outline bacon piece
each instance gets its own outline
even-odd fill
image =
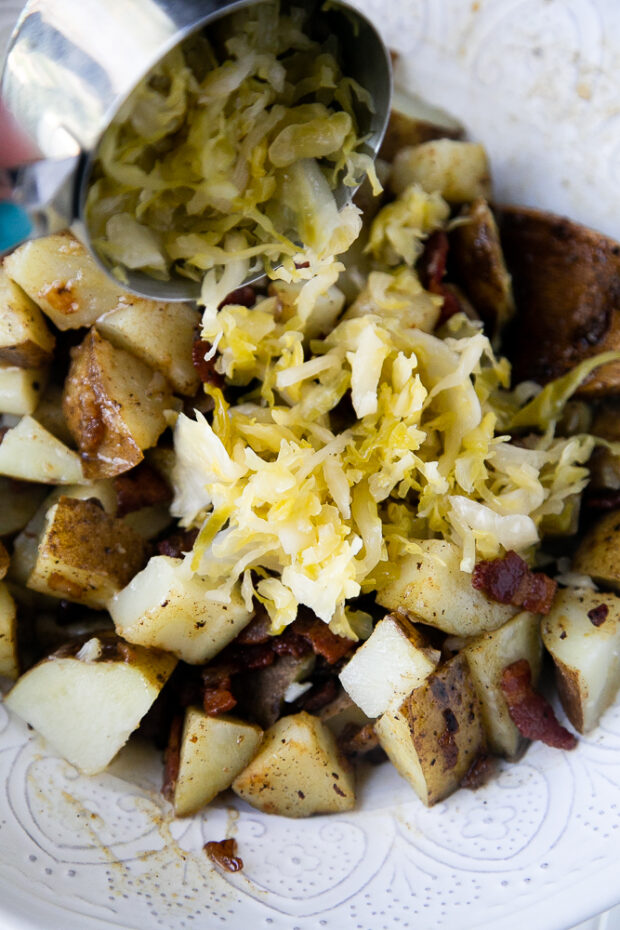
[[[209,858],[215,863],[228,872],[236,872],[243,869],[243,860],[236,855],[237,851],[237,843],[235,839],[231,838],[227,838],[222,841],[215,841],[207,842],[203,848]]]
[[[510,551],[502,558],[480,562],[475,566],[472,578],[474,588],[483,591],[489,598],[503,604],[509,604],[536,613],[545,614],[549,613],[557,587],[557,582],[542,573],[531,572],[525,561],[514,551]]]
[[[173,719],[170,729],[168,741],[165,751],[164,758],[164,778],[162,788],[162,794],[168,801],[172,801],[179,773],[182,732],[183,728],[183,716],[179,715]]]
[[[589,610],[587,615],[591,622],[596,627],[600,627],[606,620],[608,616],[609,610],[608,606],[604,602]]]
[[[210,384],[221,388],[224,384],[224,377],[215,369],[215,357],[208,360],[204,357],[212,350],[212,345],[208,341],[197,339],[193,342],[192,351],[192,362],[200,379],[203,383]]]
[[[249,285],[245,285],[229,293],[219,306],[218,309],[222,309],[226,305],[239,305],[249,308],[253,307],[256,301],[256,292],[255,288]]]
[[[183,553],[191,551],[198,534],[198,530],[189,530],[185,531],[180,531],[174,534],[157,544],[158,554],[180,559]]]
[[[426,241],[424,249],[419,261],[418,268],[420,279],[425,289],[437,294],[437,289],[445,276],[449,244],[448,235],[442,230],[437,230],[430,235]]]
[[[497,766],[497,761],[495,757],[483,754],[476,758],[463,778],[460,783],[460,787],[472,790],[476,790],[485,785],[495,773]]]
[[[141,464],[127,472],[116,476],[113,480],[117,499],[117,516],[121,517],[142,508],[169,501],[172,496],[171,489],[163,477],[151,467],[145,464]]]
[[[501,690],[507,703],[510,716],[522,735],[530,740],[539,740],[552,747],[566,750],[573,749],[577,743],[577,738],[559,723],[552,708],[543,696],[536,692],[532,687],[530,665],[526,659],[521,659],[504,668],[500,682]]]
[[[207,715],[215,717],[232,710],[236,706],[237,701],[231,691],[226,688],[206,688],[203,694],[203,709]]]
[[[354,641],[332,633],[327,624],[309,612],[299,615],[289,629],[296,635],[304,639],[311,647],[316,654],[322,656],[330,664],[334,664],[346,655],[355,645]]]
[[[620,507],[620,490],[612,489],[605,489],[592,492],[587,494],[585,498],[585,503],[588,508],[599,511],[607,511],[616,509]]]

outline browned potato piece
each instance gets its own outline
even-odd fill
[[[259,727],[227,715],[215,717],[206,715],[203,710],[196,707],[190,707],[186,710],[181,744],[178,774],[174,791],[173,802],[176,816],[187,816],[199,810],[206,805],[218,794],[229,787],[238,774],[245,769],[257,751],[263,735]]]
[[[101,315],[117,306],[124,293],[122,287],[111,280],[97,265],[84,246],[68,232],[30,241],[21,246],[5,259],[4,268],[9,277],[19,285],[61,331],[89,326]]]
[[[511,279],[505,264],[497,224],[487,201],[480,198],[464,208],[461,215],[467,222],[456,226],[450,236],[451,254],[457,278],[476,310],[496,337],[514,314],[514,302]]]
[[[464,656],[457,655],[433,672],[422,686],[413,690],[398,709],[387,711],[374,725],[381,745],[401,775],[408,780],[424,804],[431,806],[449,795],[455,790],[476,759],[486,748],[485,736],[479,700]]]
[[[0,541],[0,579],[5,578],[9,567],[10,561],[10,557],[4,544]]]
[[[487,156],[483,146],[477,143],[442,138],[399,150],[394,160],[390,181],[391,190],[398,196],[412,183],[418,183],[427,193],[439,192],[448,203],[460,204],[469,202],[480,197],[489,198],[491,183]]]
[[[201,384],[192,360],[192,347],[200,322],[200,314],[195,307],[181,303],[177,304],[150,302],[127,295],[117,308],[106,314],[97,321],[97,328],[103,337],[107,339],[114,345],[129,352],[163,375],[178,393],[193,396]]]
[[[54,384],[47,385],[39,403],[35,410],[34,417],[41,426],[71,449],[76,445],[69,429],[62,409],[63,393],[61,386]]]
[[[595,581],[614,588],[620,590],[620,510],[614,510],[604,515],[586,534],[581,541],[574,555],[572,568],[575,572],[591,576]]]
[[[340,760],[334,738],[326,727],[318,718],[303,712],[279,719],[267,732],[257,755],[232,784],[233,791],[248,803],[264,812],[297,818],[319,813],[341,812],[351,810],[355,802],[353,773]]]
[[[51,360],[55,342],[54,336],[50,332],[38,307],[7,275],[0,267],[0,362],[26,369],[35,369],[43,367]]]
[[[506,349],[514,365],[513,376],[515,383],[530,379],[542,384],[564,374],[584,359],[605,351],[620,349],[620,246],[613,240],[561,217],[528,208],[510,207],[502,209],[498,217],[507,266],[513,277],[513,286],[519,322]],[[620,362],[613,362],[599,368],[585,382],[578,392],[582,396],[600,396],[620,393]]]
[[[481,702],[482,714],[490,750],[494,753],[515,760],[522,754],[527,745],[511,718],[500,685],[503,669],[521,659],[527,659],[532,675],[532,685],[536,686],[540,673],[542,658],[542,643],[540,633],[540,620],[538,616],[525,611],[518,614],[497,630],[481,635],[463,649],[462,653],[467,659],[471,676]]]
[[[17,616],[16,605],[8,587],[4,582],[0,582],[0,676],[9,678],[14,680],[18,677],[19,671],[17,635]]]
[[[103,609],[110,598],[124,587],[143,566],[146,559],[145,545],[140,536],[121,520],[108,516],[97,501],[83,500],[63,496],[47,513],[45,526],[39,541],[36,561],[27,582],[29,588],[54,597],[63,598],[97,609]]]
[[[165,378],[125,351],[114,347],[92,329],[83,342],[73,353],[72,363],[65,385],[63,407],[68,426],[77,443],[83,459],[85,476],[90,479],[113,476],[131,468],[143,459],[143,450],[153,446],[166,427],[165,411],[174,407],[175,402]]]
[[[542,630],[544,644],[552,656],[556,667],[556,681],[563,707],[571,722],[580,733],[589,732],[597,725],[602,714],[613,702],[620,686],[620,598],[613,594],[581,589],[566,588],[558,591],[550,613],[543,619]]]

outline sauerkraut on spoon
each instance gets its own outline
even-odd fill
[[[125,281],[127,269],[142,271],[162,281],[181,276],[202,282],[202,303],[218,302],[247,279],[280,266],[279,274],[290,280],[299,276],[299,266],[315,265],[347,250],[359,233],[361,223],[358,210],[347,202],[366,175],[377,193],[381,188],[357,117],[373,113],[373,101],[367,90],[342,71],[337,40],[332,36],[312,38],[308,14],[300,7],[281,12],[279,2],[268,0],[226,18],[207,34],[192,36],[160,62],[128,100],[100,142],[85,209],[94,250]]]

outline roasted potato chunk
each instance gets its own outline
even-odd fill
[[[329,731],[319,719],[303,712],[298,714],[282,718],[268,730],[257,754],[249,765],[232,783],[233,791],[249,804],[266,813],[298,818],[318,813],[341,812],[351,810],[355,802],[353,774],[340,760],[334,739]]]
[[[121,590],[142,567],[146,557],[144,544],[140,536],[122,521],[109,516],[97,501],[62,497],[47,513],[42,534],[38,541],[36,560],[27,581],[27,587],[48,595],[69,600],[97,609],[103,609],[114,594]]]
[[[506,268],[497,223],[487,201],[480,198],[464,208],[461,215],[465,222],[456,226],[450,236],[450,255],[454,265],[456,277],[468,298],[496,338],[514,314],[515,309],[511,278]]]
[[[84,480],[81,460],[77,453],[70,449],[40,425],[36,420],[29,416],[24,416],[17,425],[6,432],[0,443],[0,474],[8,477],[45,484],[75,484]]]
[[[416,183],[429,193],[438,192],[450,203],[466,203],[481,198],[488,199],[491,193],[490,171],[484,147],[477,143],[458,141],[444,138],[401,149],[394,159],[389,186],[396,195],[400,195],[411,183]]]
[[[143,459],[143,450],[153,446],[166,427],[165,411],[174,407],[175,403],[167,383],[161,374],[155,372],[138,359],[103,339],[95,330],[91,331],[74,353],[64,392],[63,408],[67,423],[81,453],[86,477],[92,479],[113,476],[131,468]]]
[[[497,630],[483,634],[465,647],[462,652],[468,662],[470,673],[481,703],[481,710],[489,747],[493,753],[515,760],[522,754],[527,745],[511,718],[501,687],[501,678],[504,669],[520,659],[528,660],[532,678],[532,685],[536,686],[540,673],[542,657],[542,647],[539,616],[522,611]]]
[[[169,651],[190,664],[201,664],[209,660],[228,644],[249,622],[251,615],[244,603],[238,590],[234,590],[229,605],[216,602],[208,597],[209,585],[197,576],[189,573],[181,560],[163,556],[157,556],[150,559],[146,568],[109,602],[108,607],[118,632],[128,641]]]
[[[60,330],[74,329],[89,326],[101,315],[117,306],[124,293],[120,285],[113,282],[97,265],[84,246],[71,234],[66,232],[27,242],[4,259],[4,267],[9,278],[18,284],[27,295]]]
[[[47,327],[41,312],[34,302],[9,278],[4,269],[0,267],[0,363],[29,369],[41,368],[51,361],[55,343],[54,337]]]
[[[34,413],[38,406],[47,381],[47,372],[39,369],[27,369],[0,362],[0,413],[21,416]]]
[[[486,746],[480,703],[464,657],[457,655],[432,673],[422,686],[414,690],[397,709],[386,712],[374,725],[379,742],[399,772],[412,786],[425,805],[431,806],[452,793]]]
[[[574,555],[572,566],[574,571],[591,576],[595,581],[614,588],[620,590],[620,510],[614,510],[604,515],[583,537]]]
[[[192,361],[192,345],[200,324],[200,314],[195,308],[187,304],[158,303],[141,300],[127,295],[117,308],[107,313],[97,321],[96,327],[100,334],[115,346],[132,354],[163,375],[176,391],[184,395],[194,396],[201,382]]]
[[[563,707],[572,724],[579,732],[587,733],[597,725],[602,714],[613,702],[620,686],[620,598],[613,594],[601,593],[587,589],[566,588],[558,591],[551,612],[543,619],[542,632],[544,644],[553,657],[556,671],[556,681]]]
[[[14,679],[18,678],[19,670],[17,632],[17,609],[13,598],[6,583],[0,581],[0,676]]]
[[[259,727],[228,716],[210,717],[199,708],[191,707],[186,710],[180,751],[179,768],[173,795],[173,803],[176,816],[186,816],[200,810],[222,791],[226,790],[251,761],[259,747],[263,733]]]
[[[507,265],[512,277],[518,321],[505,348],[514,364],[513,375],[515,383],[528,379],[544,384],[564,374],[584,359],[605,351],[620,349],[620,290],[617,285],[620,272],[620,247],[613,240],[561,217],[532,209],[509,207],[501,210],[498,217]],[[612,362],[601,367],[585,380],[578,393],[582,396],[594,397],[620,393],[620,362]]]
[[[38,731],[62,757],[86,774],[95,774],[105,769],[147,712],[176,665],[174,657],[122,643],[107,634],[101,634],[72,649],[64,649],[35,666],[19,679],[5,699],[5,705]]]
[[[440,652],[430,647],[424,637],[415,627],[405,612],[396,611],[379,621],[368,640],[356,651],[339,676],[343,686],[355,703],[371,718],[378,717],[390,707],[400,705],[405,697],[415,688],[419,687],[435,668],[440,658]]]
[[[460,570],[460,551],[453,543],[440,540],[424,540],[419,542],[420,552],[407,557],[398,564],[399,576],[378,592],[377,603],[391,610],[402,608],[410,612],[416,618],[447,633],[463,636],[473,636],[488,630],[496,629],[516,613],[516,608],[491,601],[481,592],[473,588],[471,575]]]
[[[416,146],[437,139],[444,138],[459,139],[462,135],[462,129],[458,124],[445,121],[443,125],[434,121],[438,115],[419,104],[416,99],[395,89],[393,103],[388,124],[379,154],[380,158],[391,163],[399,151],[406,147]]]

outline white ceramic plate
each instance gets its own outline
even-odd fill
[[[52,755],[0,706],[0,782],[4,795],[0,811],[0,922],[11,928],[85,930],[123,928],[259,927],[268,930],[377,930],[414,927],[418,930],[557,930],[571,926],[620,900],[617,875],[620,846],[620,704],[606,715],[600,728],[569,755],[535,745],[520,764],[504,768],[497,781],[475,794],[463,791],[428,812],[389,766],[368,772],[360,788],[360,811],[346,816],[317,818],[300,822],[264,817],[228,797],[194,820],[173,823],[158,793],[159,767],[140,758],[136,749],[124,753],[106,776],[89,780]],[[360,3],[382,27],[390,44],[402,53],[405,82],[419,94],[454,113],[490,149],[498,198],[554,209],[620,237],[620,6],[613,0],[366,0]],[[214,870],[201,851],[204,841],[236,835],[245,864],[244,872],[228,876]],[[0,0],[0,35],[20,6],[12,0]]]

